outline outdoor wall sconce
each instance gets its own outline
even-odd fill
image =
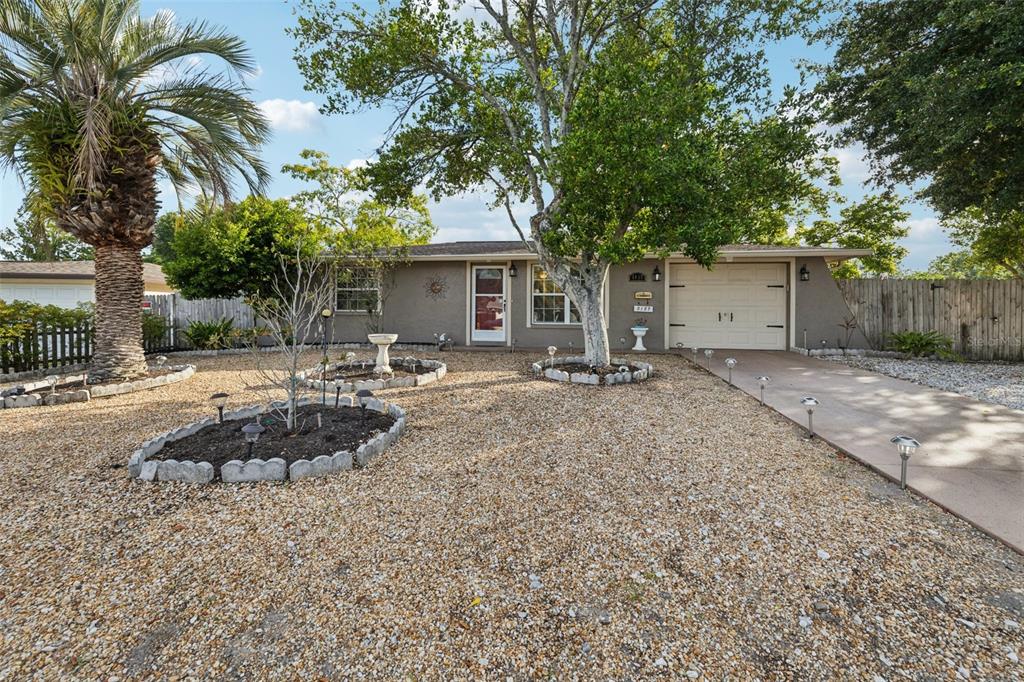
[[[799,271],[799,275],[800,281],[804,282],[809,281],[810,273],[806,266],[807,265],[802,265]]]
[[[661,272],[658,266],[656,265],[653,271],[652,276],[653,281],[657,282],[661,281],[661,276],[662,278]]]
[[[819,404],[818,400],[811,396],[803,396],[800,401],[807,411],[808,417],[807,440],[811,440],[814,438],[813,421],[813,416],[814,408]]]
[[[911,437],[902,435],[898,435],[892,438],[890,442],[896,445],[901,461],[901,474],[900,485],[902,490],[906,489],[907,468],[909,459],[920,445],[918,441]]]
[[[518,274],[518,271],[514,263],[512,263],[509,268],[508,274],[510,278],[516,278]]]

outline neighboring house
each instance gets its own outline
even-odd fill
[[[828,262],[869,255],[870,250],[829,248],[740,245],[722,247],[718,263],[710,271],[684,257],[652,258],[611,268],[606,289],[605,310],[612,349],[630,348],[635,340],[630,328],[641,318],[649,329],[643,343],[651,350],[662,350],[682,344],[687,347],[783,350],[794,347],[820,347],[823,340],[830,348],[847,335],[840,325],[852,315],[828,268]],[[369,325],[379,320],[380,330],[399,334],[399,342],[432,342],[435,333],[447,333],[459,345],[540,347],[553,345],[566,350],[570,342],[582,352],[583,337],[576,309],[537,263],[537,257],[521,242],[454,242],[412,247],[408,264],[401,264],[383,284],[369,271],[354,270],[340,278],[333,328],[334,342],[363,341]],[[867,347],[865,337],[855,329],[850,347]]]
[[[23,261],[0,261],[0,301],[23,300],[45,305],[54,305],[71,308],[81,303],[94,302],[94,261],[27,262]],[[174,292],[167,284],[160,265],[143,263],[143,272],[146,294],[161,294]]]

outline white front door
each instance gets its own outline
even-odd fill
[[[674,264],[670,264],[670,311],[670,347],[682,342],[685,347],[739,349],[786,350],[787,271],[785,263],[718,264],[710,271],[696,264]]]
[[[505,266],[472,266],[472,316],[471,337],[472,341],[493,342],[504,342],[506,338],[506,322]]]

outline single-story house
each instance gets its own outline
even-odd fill
[[[652,352],[678,347],[785,350],[795,347],[831,347],[847,336],[841,324],[852,315],[829,270],[827,263],[871,254],[867,249],[734,245],[722,247],[716,266],[707,270],[684,256],[654,257],[611,267],[604,305],[612,349],[628,349],[636,342],[630,328],[641,319],[649,329],[643,341]],[[413,246],[407,260],[381,283],[372,272],[355,270],[340,278],[332,330],[334,342],[362,341],[374,319],[382,331],[399,334],[399,343],[430,343],[436,334],[446,333],[459,346],[569,347],[583,348],[583,337],[576,308],[542,269],[535,254],[520,241],[468,241]],[[859,330],[854,330],[850,347],[868,346]]]
[[[95,276],[93,261],[28,262],[24,261],[0,261],[0,301],[22,300],[41,304],[72,308],[81,303],[91,302],[95,300],[94,286]],[[143,272],[146,294],[159,294],[174,293],[167,283],[160,265],[143,263]]]

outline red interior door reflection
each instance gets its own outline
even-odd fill
[[[503,271],[499,268],[480,268],[475,271],[475,329],[482,331],[499,331],[503,330],[504,306],[503,283]]]

